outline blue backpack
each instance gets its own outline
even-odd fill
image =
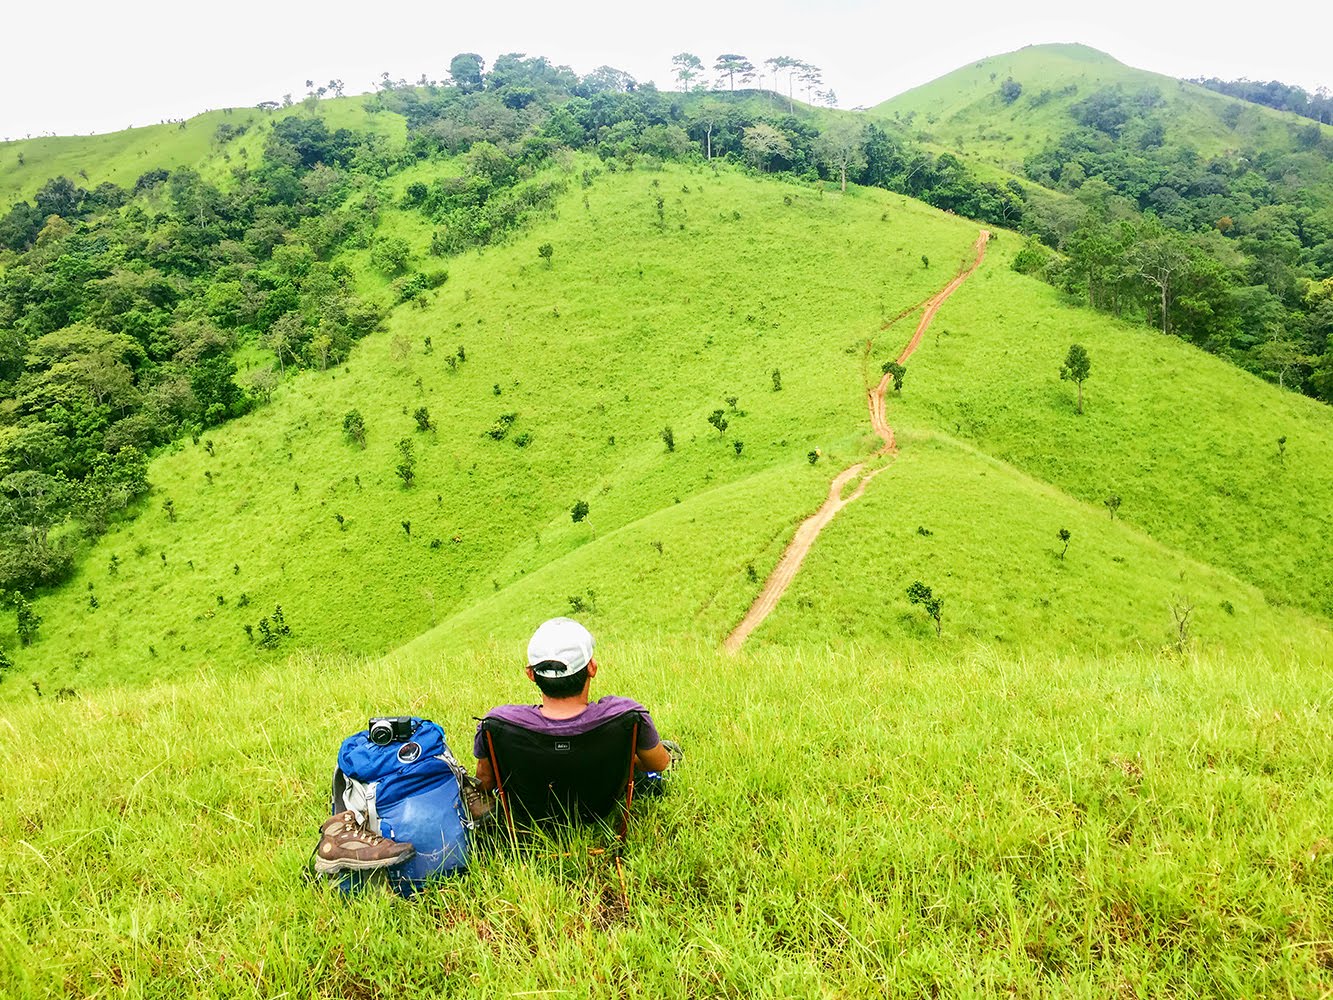
[[[339,887],[346,892],[356,891],[383,871],[392,890],[407,898],[422,888],[428,878],[464,871],[468,863],[469,835],[474,824],[461,796],[460,779],[462,772],[449,749],[442,729],[433,722],[413,717],[411,741],[375,744],[365,729],[346,738],[341,745],[333,778],[332,815],[351,808],[365,817],[367,828],[395,841],[412,843],[416,854],[404,863],[377,871],[344,872],[336,876]]]

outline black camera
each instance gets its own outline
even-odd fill
[[[382,747],[394,742],[406,742],[410,740],[414,731],[413,719],[408,716],[398,716],[394,717],[374,717],[369,719],[368,726],[368,734],[371,742]]]

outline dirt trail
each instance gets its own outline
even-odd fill
[[[799,525],[778,563],[745,616],[724,642],[728,652],[735,652],[771,612],[785,592],[819,533],[841,509],[861,496],[872,479],[890,466],[883,464],[862,475],[865,463],[861,461],[842,471],[832,482],[827,498],[818,510]],[[924,334],[940,307],[982,263],[990,233],[983,229],[974,245],[975,255],[972,263],[964,268],[939,292],[925,302],[925,309],[913,335],[897,359],[900,364],[905,363],[918,347]],[[868,408],[873,429],[883,442],[875,456],[895,455],[897,450],[893,431],[886,421],[885,398],[893,377],[886,373],[877,386],[867,391]],[[859,482],[848,496],[841,495],[844,488],[859,477]]]

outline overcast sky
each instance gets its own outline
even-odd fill
[[[898,5],[866,0],[827,0],[818,4],[793,0],[689,0],[648,6],[627,0],[568,3],[528,0],[462,5],[444,0],[399,0],[393,3],[291,3],[286,0],[233,0],[219,5],[171,0],[74,0],[58,4],[33,0],[0,0],[0,28],[6,40],[0,66],[0,137],[101,132],[302,93],[305,80],[344,79],[348,93],[366,91],[383,70],[398,78],[444,78],[453,53],[475,50],[490,64],[502,51],[543,55],[582,74],[607,63],[666,89],[673,87],[669,58],[678,51],[696,52],[709,66],[719,52],[738,52],[758,63],[769,56],[790,55],[818,65],[844,108],[871,105],[982,57],[1042,42],[1083,42],[1134,66],[1180,77],[1276,79],[1306,87],[1333,86],[1333,6],[1326,0],[1277,0],[1235,20],[1224,5],[1174,0],[1121,0],[1112,4],[955,0],[951,3]]]

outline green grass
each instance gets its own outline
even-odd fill
[[[480,852],[470,873],[409,904],[375,893],[351,901],[303,884],[299,876],[326,808],[326,783],[336,742],[373,712],[409,710],[437,719],[466,753],[475,715],[494,703],[531,697],[515,644],[369,662],[299,657],[267,669],[8,707],[0,731],[0,843],[0,970],[7,996],[503,996],[545,991],[581,996],[1194,995],[1316,995],[1330,986],[1333,856],[1327,840],[1331,783],[1329,685],[1319,673],[1258,658],[956,656],[921,662],[857,644],[833,652],[807,647],[725,657],[708,644],[600,643],[598,689],[639,696],[688,755],[667,799],[637,807],[625,861],[628,908],[597,833]]]
[[[900,459],[825,530],[779,607],[754,638],[789,645],[817,636],[882,644],[918,662],[977,648],[1065,656],[1075,651],[1110,656],[1129,648],[1152,652],[1178,643],[1181,637],[1171,608],[1193,607],[1187,630],[1192,642],[1214,655],[1255,648],[1308,664],[1333,657],[1333,638],[1322,621],[1292,610],[1270,607],[1258,589],[1153,540],[1138,528],[1031,478],[946,436],[931,434],[902,438]],[[945,600],[941,639],[923,609],[909,605],[904,592],[917,579]],[[1060,528],[1072,533],[1068,551],[1061,559]]]
[[[970,441],[981,450],[1067,492],[1098,511],[1111,492],[1124,498],[1118,516],[1162,542],[1260,587],[1270,602],[1290,604],[1333,618],[1333,574],[1320,513],[1333,506],[1333,411],[1314,400],[1277,388],[1179,340],[1066,305],[1057,292],[1006,267],[1017,241],[1001,240],[989,269],[964,285],[949,302],[913,363],[901,398],[890,405],[889,421],[921,430],[937,428]],[[1074,385],[1058,380],[1059,367],[1072,342],[1084,344],[1093,362],[1082,417],[1074,413]],[[1278,437],[1287,437],[1285,458],[1279,458]]]

